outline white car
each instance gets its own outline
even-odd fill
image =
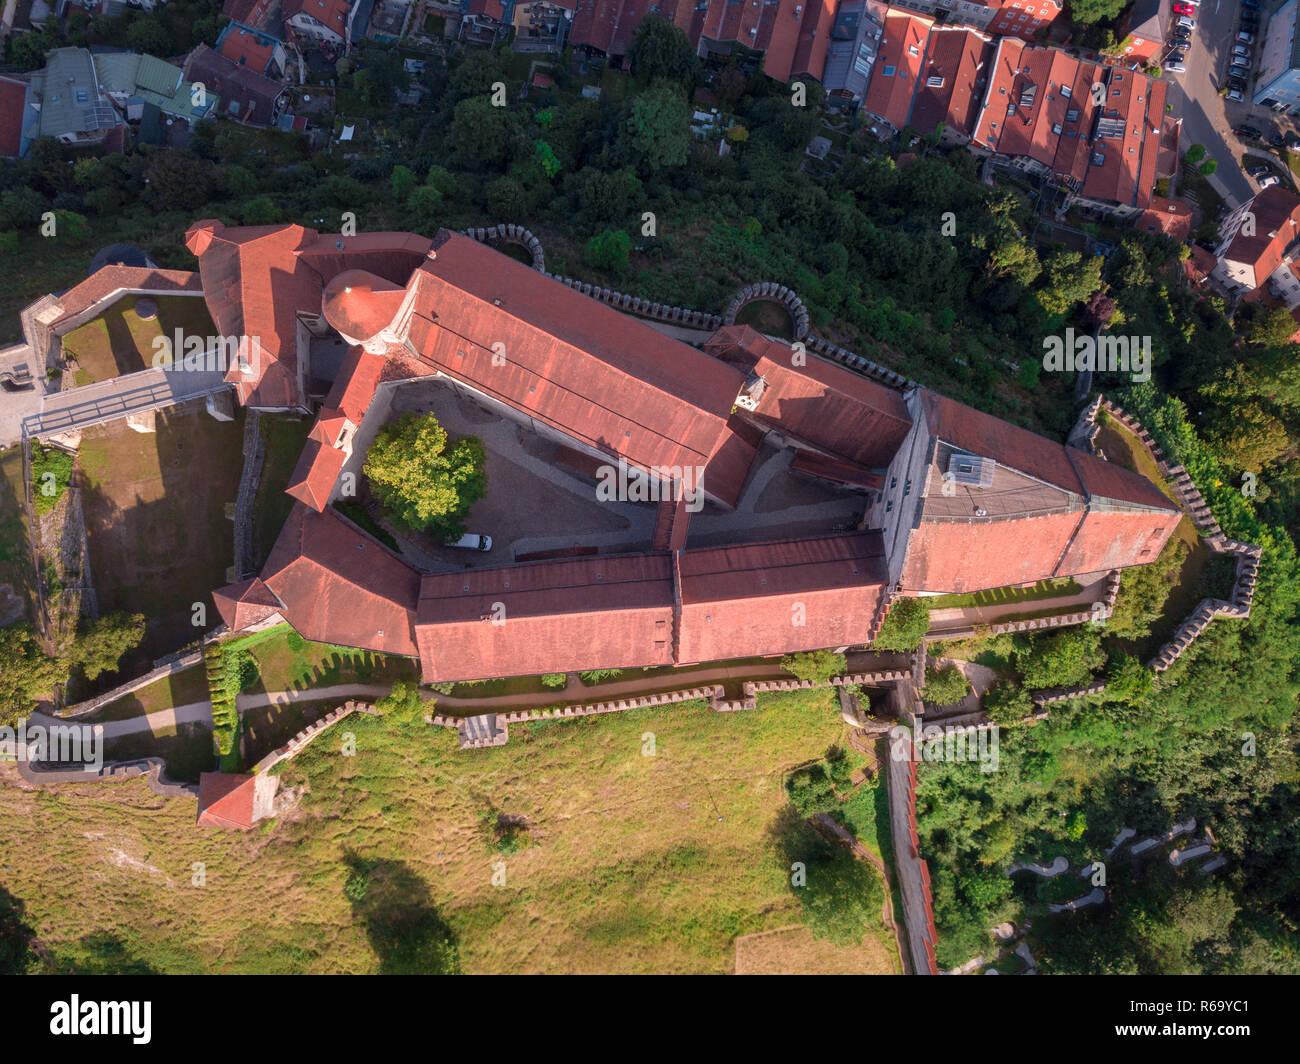
[[[1239,32],[1237,36],[1237,40],[1245,44],[1253,44],[1255,40],[1254,36],[1252,34],[1245,32]]]
[[[1179,15],[1175,21],[1175,24],[1190,30],[1194,30],[1196,27],[1196,21],[1186,16]]]
[[[1165,71],[1173,73],[1182,73],[1186,72],[1186,66],[1182,63],[1174,62],[1176,63],[1166,63],[1164,67]]]
[[[447,545],[451,547],[486,551],[490,551],[492,547],[492,540],[490,536],[468,533]]]
[[[1234,102],[1244,102],[1244,97],[1242,93],[1236,90],[1231,90],[1226,95],[1227,99]]]
[[[1270,174],[1259,179],[1259,185],[1261,189],[1268,188],[1273,186],[1279,184],[1279,178],[1275,175]]]

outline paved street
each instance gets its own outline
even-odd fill
[[[1180,149],[1185,152],[1192,144],[1203,144],[1219,168],[1209,179],[1232,208],[1255,195],[1255,183],[1240,170],[1240,159],[1244,146],[1232,132],[1233,125],[1248,120],[1251,109],[1248,105],[1231,104],[1217,94],[1219,87],[1225,83],[1228,60],[1235,37],[1239,0],[1202,0],[1196,15],[1197,27],[1193,34],[1192,46],[1186,53],[1186,73],[1166,74],[1170,87],[1168,102],[1172,105],[1174,115],[1183,119]]]

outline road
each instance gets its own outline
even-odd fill
[[[1170,87],[1168,99],[1174,115],[1183,119],[1180,148],[1184,153],[1192,144],[1202,144],[1218,164],[1218,169],[1209,181],[1233,208],[1249,199],[1257,192],[1254,183],[1240,170],[1240,159],[1244,146],[1231,130],[1233,125],[1251,119],[1253,109],[1248,105],[1230,104],[1218,95],[1218,88],[1225,82],[1227,62],[1236,32],[1238,0],[1202,0],[1196,15],[1197,27],[1193,34],[1192,46],[1186,53],[1186,73],[1165,75]]]

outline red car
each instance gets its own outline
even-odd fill
[[[1174,12],[1177,14],[1189,17],[1195,15],[1195,8],[1190,4],[1182,2],[1176,2],[1171,5]]]

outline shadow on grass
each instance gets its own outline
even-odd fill
[[[846,847],[829,842],[801,817],[793,805],[786,804],[767,828],[766,835],[784,871],[787,885],[802,906],[804,923],[816,938],[829,940],[839,945],[858,945],[874,922],[878,921],[883,898],[879,877],[870,865],[857,859]]]
[[[108,931],[96,931],[84,936],[70,947],[65,947],[48,962],[50,971],[62,974],[91,975],[156,975],[160,972],[148,962],[133,954],[120,937]]]
[[[454,933],[437,911],[424,881],[404,862],[385,859],[362,858],[349,852],[344,859],[348,874],[343,888],[355,915],[364,925],[371,947],[379,958],[379,974],[460,974],[459,951]]]

